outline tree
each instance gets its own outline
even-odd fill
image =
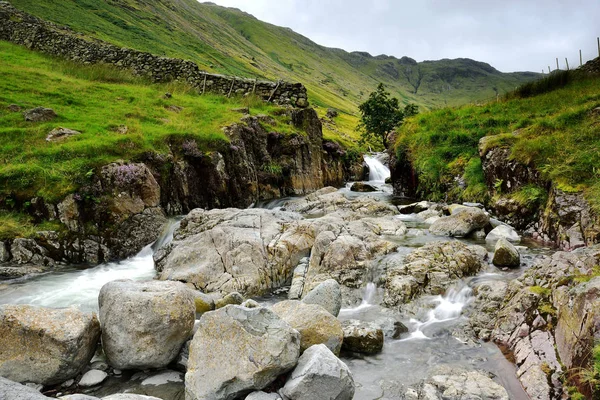
[[[403,110],[400,107],[398,99],[394,97],[390,97],[390,93],[386,92],[384,84],[380,83],[375,91],[370,94],[368,100],[363,103],[358,107],[361,114],[361,120],[357,128],[362,131],[361,138],[362,142],[381,141],[386,149],[388,144],[387,138],[390,132],[401,124],[405,117],[411,116],[418,113],[418,106],[409,103]]]

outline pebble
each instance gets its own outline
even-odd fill
[[[94,369],[89,371],[84,374],[79,382],[79,386],[84,387],[88,387],[95,386],[103,382],[107,378],[108,374],[103,371]]]

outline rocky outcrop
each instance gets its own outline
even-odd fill
[[[301,301],[307,304],[314,304],[319,305],[336,317],[338,316],[342,305],[342,295],[339,283],[336,280],[330,279],[321,283],[309,292]]]
[[[384,342],[384,334],[382,328],[375,324],[358,320],[347,320],[342,323],[344,337],[342,347],[343,350],[351,352],[370,354],[375,354],[382,351]]]
[[[444,294],[449,285],[461,278],[475,274],[483,268],[484,263],[477,250],[460,242],[437,242],[428,244],[411,252],[405,257],[397,257],[386,260],[385,290],[384,303],[390,307],[408,303],[414,298],[423,294]]]
[[[429,230],[432,234],[436,235],[456,237],[465,237],[474,232],[483,228],[488,225],[490,218],[484,211],[478,208],[462,206],[449,216],[443,217],[438,219],[430,226]]]
[[[343,338],[343,333],[342,326],[339,320],[321,306],[314,304],[307,304],[294,300],[288,300],[277,303],[272,307],[272,311],[300,333],[300,351],[301,353],[313,345],[323,344],[336,355],[339,355],[341,349]]]
[[[94,354],[100,335],[100,327],[96,314],[85,314],[75,308],[59,309],[49,309],[23,305],[1,305],[0,310],[0,376],[19,382],[31,382],[47,385],[61,383],[79,374],[86,366]]]
[[[324,345],[315,345],[306,350],[300,358],[296,367],[292,372],[287,382],[280,392],[283,398],[287,400],[302,400],[325,399],[350,400],[353,398],[355,390],[355,384],[351,373],[347,366],[340,360]]]
[[[228,306],[222,309],[204,314],[201,319],[199,328],[194,337],[190,346],[188,370],[185,378],[186,392],[186,399],[192,400],[207,399],[219,399],[232,400],[256,390],[261,390],[274,381],[278,376],[287,372],[296,366],[300,351],[300,337],[297,331],[271,311],[265,308],[250,309],[238,306]]]
[[[186,286],[178,282],[136,282],[124,280],[110,282],[102,287],[98,300],[102,325],[102,340],[104,351],[111,366],[120,369],[136,369],[161,368],[166,366],[175,359],[184,343],[189,337],[194,326],[195,314],[194,298]]]
[[[23,12],[2,1],[0,5],[0,39],[26,46],[31,49],[84,64],[108,64],[131,71],[136,75],[148,77],[154,82],[182,81],[187,83],[203,93],[208,92],[226,95],[255,95],[266,101],[271,101],[277,104],[308,107],[306,88],[301,84],[281,81],[275,82],[211,74],[200,70],[197,64],[186,60],[163,57],[135,50],[120,47],[98,40],[91,40],[75,33],[70,30],[45,21]]]

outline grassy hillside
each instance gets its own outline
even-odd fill
[[[600,107],[600,78],[572,73],[565,73],[540,84],[530,85],[498,102],[489,103],[483,106],[467,106],[459,108],[447,108],[419,115],[407,121],[397,137],[396,150],[399,157],[408,157],[419,174],[421,187],[431,197],[444,198],[446,188],[450,186],[456,176],[462,176],[467,184],[467,189],[448,194],[456,200],[470,200],[481,201],[487,193],[477,147],[480,139],[488,135],[487,146],[503,146],[511,149],[511,157],[526,164],[533,163],[545,179],[552,181],[562,190],[573,192],[583,191],[596,210],[600,210],[600,137],[599,133],[600,113],[596,108]],[[537,195],[533,188],[527,188],[525,192],[516,194],[526,200]],[[556,83],[567,86],[553,89]]]
[[[20,199],[41,196],[51,201],[59,200],[85,182],[92,169],[120,159],[133,160],[148,151],[168,152],[170,145],[180,145],[185,141],[203,151],[215,150],[229,143],[222,131],[222,127],[240,120],[241,115],[231,109],[248,105],[252,114],[264,113],[272,115],[276,107],[252,98],[239,99],[208,95],[198,96],[185,86],[167,85],[151,85],[122,71],[102,66],[85,67],[47,57],[18,46],[0,41],[0,198],[13,194]],[[9,105],[16,105],[25,110],[40,106],[52,108],[59,117],[49,122],[26,122],[21,112],[10,111]],[[81,134],[62,141],[46,142],[46,135],[57,126],[81,131]],[[285,132],[291,129],[279,115],[275,129]],[[174,96],[168,100],[162,97],[168,91]]]
[[[415,102],[427,109],[448,105],[457,105],[493,97],[539,75],[531,73],[502,74],[487,64],[466,59],[417,62],[406,57],[400,59],[384,56],[373,57],[366,53],[351,52],[323,47],[288,29],[268,24],[238,10],[190,0],[63,0],[59,2],[47,0],[11,0],[12,4],[29,13],[113,43],[159,54],[193,60],[208,71],[252,77],[280,78],[299,81],[307,85],[311,102],[320,107],[333,107],[349,114],[356,114],[356,108],[380,82],[385,83],[393,94],[405,102]]]

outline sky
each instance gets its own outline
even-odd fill
[[[565,69],[565,56],[571,67],[579,65],[579,49],[583,50],[583,62],[598,56],[597,38],[600,34],[600,0],[367,0],[210,0],[214,3],[243,10],[266,22],[290,28],[319,44],[351,51],[366,51],[374,55],[385,54],[397,57],[408,56],[418,61],[465,57],[486,62],[503,72],[548,70],[548,66],[555,70],[557,56],[561,69]]]

